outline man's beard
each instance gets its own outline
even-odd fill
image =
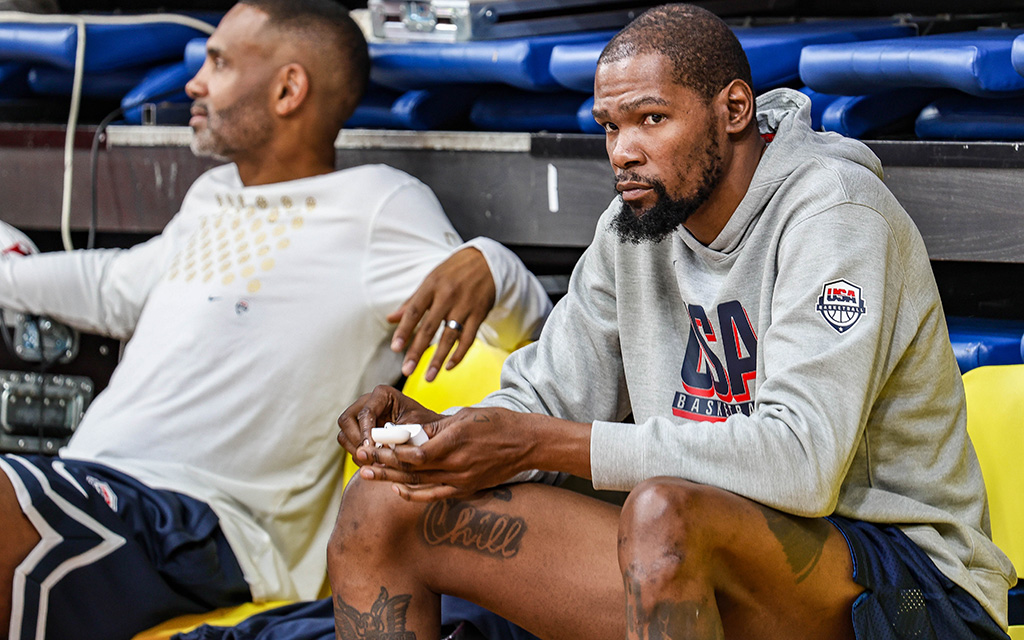
[[[256,106],[257,91],[254,89],[230,106],[217,111],[212,111],[206,106],[207,117],[206,126],[202,131],[194,132],[190,144],[191,151],[198,157],[207,157],[222,161],[234,160],[239,152],[265,144],[270,140],[272,122],[270,116]]]
[[[662,181],[627,172],[619,175],[617,181],[635,181],[649,184],[657,197],[656,203],[643,213],[637,213],[631,206],[620,200],[620,208],[610,224],[623,245],[628,242],[637,245],[647,242],[656,243],[664,239],[684,223],[698,209],[703,205],[720,181],[722,172],[722,159],[718,152],[718,145],[713,133],[709,132],[708,143],[705,148],[705,163],[701,178],[696,190],[692,195],[674,199],[668,193]]]
[[[199,158],[211,158],[218,161],[227,161],[230,159],[220,153],[217,141],[212,138],[208,129],[201,133],[194,133],[190,143],[190,148],[193,154]]]

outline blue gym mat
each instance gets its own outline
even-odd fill
[[[607,42],[614,32],[604,31],[505,39],[501,40],[448,43],[372,43],[370,47],[372,62],[371,77],[375,83],[391,88],[403,90],[426,88],[444,84],[505,84],[526,90],[549,91],[562,88],[551,75],[549,68],[551,49],[560,44],[595,42]]]
[[[867,40],[882,38],[908,37],[917,34],[914,26],[897,24],[890,20],[851,20],[821,21],[752,27],[737,27],[733,29],[748,56],[755,90],[762,91],[794,81],[798,76],[798,63],[801,49],[810,44]],[[591,93],[599,55],[607,43],[607,39],[599,42],[560,44],[551,51],[550,74],[563,86],[570,89]]]
[[[1015,39],[1024,32],[1020,30],[991,29],[987,30],[907,38],[808,46],[802,50],[799,66],[800,77],[808,87],[820,92],[847,95],[862,95],[896,88],[917,87],[957,89],[970,94],[985,97],[1009,97],[1015,94],[1024,94],[1024,77],[1015,70],[1011,61],[1011,49]]]
[[[946,319],[952,345],[961,373],[980,366],[1024,363],[1024,322],[950,316]]]
[[[190,101],[184,90],[185,84],[191,79],[194,74],[188,67],[185,62],[177,62],[150,70],[141,81],[123,95],[120,105],[124,111],[124,121],[129,124],[142,124],[142,105],[147,102],[168,102],[185,103]]]
[[[821,114],[821,128],[855,138],[862,138],[892,125],[915,118],[922,108],[937,99],[952,92],[948,90],[938,89],[901,88],[883,92],[859,96],[840,96],[825,107]]]
[[[206,48],[207,38],[202,37],[192,39],[187,42],[184,49],[184,61],[187,67],[193,76],[197,73],[204,63],[206,58]]]
[[[27,81],[28,69],[27,65],[20,63],[0,63],[0,100],[7,99],[19,98],[29,93],[29,89]]]
[[[944,97],[924,107],[915,121],[915,132],[918,138],[925,140],[975,140],[998,141],[1024,141],[1024,97],[993,99],[957,94]]]
[[[591,133],[604,134],[604,130],[594,119],[592,112],[594,104],[594,99],[591,95],[577,110],[577,122],[581,132],[586,133]]]
[[[143,66],[181,57],[183,49],[188,41],[196,37],[199,32],[191,27],[169,23],[135,25],[87,25],[84,61],[84,72],[95,73]],[[78,37],[76,25],[70,24],[0,23],[0,61],[19,61],[47,65],[71,71],[74,69]],[[219,14],[204,14],[195,16],[214,25],[219,18]]]
[[[486,92],[474,102],[470,115],[470,120],[477,128],[493,131],[525,131],[580,132],[578,113],[586,97],[574,92],[542,93],[519,91],[502,88]]]
[[[148,68],[142,67],[116,69],[100,73],[87,73],[82,76],[82,95],[86,97],[99,98],[119,98],[139,83],[146,75]],[[72,92],[74,73],[68,70],[52,67],[41,66],[30,69],[28,76],[28,84],[34,94],[50,96],[70,96]]]
[[[399,92],[379,87],[372,87],[357,107],[353,115],[344,125],[348,128],[378,128],[424,130],[434,130],[454,127],[465,123],[474,100],[483,91],[485,87],[447,87]]]
[[[1024,75],[1024,34],[1014,39],[1011,48],[1011,62],[1014,67],[1020,74]]]

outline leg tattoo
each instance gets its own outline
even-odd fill
[[[338,594],[334,598],[334,613],[337,640],[416,640],[415,633],[406,631],[406,616],[411,596],[407,594],[390,597],[386,588],[382,587],[380,593],[369,613],[362,613],[342,600]]]
[[[821,559],[829,531],[829,524],[821,520],[802,519],[803,525],[794,518],[772,509],[764,507],[762,511],[770,529],[782,546],[789,564],[798,584],[807,578]]]
[[[509,559],[517,554],[526,529],[526,524],[523,518],[477,508],[470,503],[451,499],[430,504],[422,517],[420,530],[423,540],[430,546],[446,545],[467,549],[502,559]]]

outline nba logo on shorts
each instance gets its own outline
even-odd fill
[[[117,505],[118,501],[116,493],[114,493],[109,484],[92,476],[86,476],[86,480],[99,494],[106,503],[113,511],[117,512]]]
[[[865,308],[860,287],[843,279],[823,284],[822,294],[818,299],[816,309],[821,315],[837,332],[842,333],[851,328],[865,312]]]

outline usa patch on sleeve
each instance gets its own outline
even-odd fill
[[[840,279],[823,284],[822,293],[815,308],[829,325],[840,334],[852,328],[866,311],[861,289],[862,288],[844,279]]]

